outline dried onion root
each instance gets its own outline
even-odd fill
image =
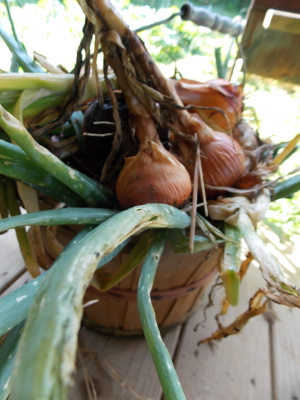
[[[153,116],[149,113],[149,101],[139,87],[132,86],[132,78],[135,74],[131,64],[127,57],[126,51],[117,32],[112,30],[101,35],[101,42],[103,51],[107,61],[111,65],[115,72],[130,113],[130,118],[133,130],[140,144],[138,154],[135,156],[125,159],[125,165],[119,176],[116,187],[117,196],[120,206],[124,209],[137,205],[152,203],[162,203],[180,207],[187,201],[190,196],[192,188],[190,177],[184,166],[169,152],[164,148],[158,136]],[[125,65],[130,72],[130,76],[124,67]],[[154,107],[151,103],[150,107]]]
[[[195,164],[196,150],[194,134],[197,133],[197,139],[201,144],[201,152],[203,168],[204,182],[209,185],[216,186],[232,186],[245,174],[245,162],[242,149],[236,141],[225,133],[215,131],[207,126],[198,114],[190,113],[182,108],[183,104],[179,98],[172,84],[162,75],[137,35],[131,31],[122,18],[108,1],[85,2],[84,0],[78,0],[87,16],[100,30],[102,48],[105,55],[106,60],[116,73],[119,84],[131,113],[135,120],[134,125],[135,133],[141,144],[140,152],[146,147],[150,151],[148,143],[152,141],[158,143],[156,132],[156,126],[163,126],[169,128],[173,133],[171,138],[172,144],[172,151],[189,172],[191,179],[193,179]],[[142,118],[150,118],[142,128],[145,132],[140,132],[138,120],[146,121]],[[221,167],[215,169],[216,159]],[[157,102],[161,103],[161,108],[157,108]],[[209,195],[215,195],[219,192],[213,192]],[[171,204],[178,204],[174,200]]]

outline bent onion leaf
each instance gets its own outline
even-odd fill
[[[166,400],[184,400],[186,399],[184,394],[169,353],[165,345],[162,340],[157,324],[153,307],[151,301],[150,294],[153,284],[157,267],[166,243],[167,235],[166,231],[162,230],[156,233],[155,238],[147,255],[143,265],[139,282],[137,299],[139,314],[145,337],[149,347],[156,369],[159,378]]]
[[[110,275],[106,273],[100,274],[98,275],[97,280],[93,279],[92,284],[99,290],[104,291],[108,290],[119,282],[131,272],[135,268],[143,261],[149,250],[155,237],[155,232],[149,230],[143,234],[139,241],[125,259],[119,266],[115,273]]]
[[[49,272],[49,270],[1,299],[0,300],[1,317],[0,322],[0,335],[5,333],[26,318],[37,290],[42,280],[46,277]],[[130,238],[128,238],[118,246],[109,254],[101,259],[97,267],[97,269],[105,265],[113,259],[129,242]],[[68,250],[79,241],[95,227],[87,227],[80,231],[76,236],[66,247],[57,259],[62,256]],[[16,309],[16,303],[18,303],[17,312]]]
[[[189,245],[189,238],[185,235],[183,230],[177,229],[173,229],[169,231],[168,239],[173,249],[174,253],[182,253],[187,254],[190,252]],[[196,235],[194,237],[194,246],[193,253],[195,253],[210,249],[215,247],[215,243],[211,241],[205,237]],[[219,245],[224,242],[223,240],[218,240],[216,241]]]
[[[17,227],[22,227],[30,225],[41,225],[45,226],[58,225],[67,225],[84,224],[97,225],[116,214],[116,211],[108,209],[86,208],[68,208],[64,209],[59,209],[51,210],[29,213],[7,218],[0,221],[0,232]]]
[[[32,160],[51,175],[53,176],[63,183],[72,190],[84,198],[88,205],[93,206],[111,206],[111,204],[107,197],[111,197],[112,195],[111,191],[85,175],[69,167],[45,148],[39,145],[32,137],[23,125],[0,105],[0,124],[5,131],[21,148]]]
[[[82,197],[70,189],[61,182],[45,171],[26,155],[26,153],[17,146],[6,141],[0,140],[0,173],[6,176],[26,184],[58,201],[74,207],[83,206],[86,204]]]
[[[77,343],[77,337],[82,314],[82,302],[84,293],[101,258],[113,251],[117,246],[129,237],[145,228],[186,228],[190,223],[190,218],[184,213],[170,206],[153,204],[149,205],[138,206],[115,215],[88,234],[55,262],[39,288],[29,314],[17,353],[12,384],[14,388],[14,396],[19,400],[27,399],[36,400],[43,398],[50,398],[65,399],[74,368]]]
[[[11,331],[3,344],[0,349],[0,400],[6,400],[10,394],[11,388],[11,371],[12,373],[14,359],[18,343],[24,326],[24,322],[20,322],[16,327],[14,327]]]

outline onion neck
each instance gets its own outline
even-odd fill
[[[194,136],[196,132],[197,138],[203,146],[204,145],[214,140],[216,132],[211,128],[200,118],[198,114],[193,113],[189,113],[186,111],[179,114],[178,117],[174,123],[174,125],[179,131],[184,133],[189,136]],[[172,138],[175,142],[176,140],[175,135],[173,133]],[[181,137],[180,140],[184,140]]]

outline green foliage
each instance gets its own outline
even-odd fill
[[[13,69],[16,69],[16,60],[25,72],[43,72],[43,69],[36,64],[28,55],[24,46],[19,42],[11,35],[6,32],[0,24],[0,35],[3,40],[6,44],[15,59],[12,60],[12,65]]]
[[[40,0],[10,0],[9,2],[10,6],[14,6],[21,7],[21,8],[27,5],[28,4],[38,4]],[[64,0],[56,0],[58,3],[63,4],[64,4]]]
[[[299,235],[300,229],[300,219],[299,215],[300,203],[300,191],[291,199],[280,199],[270,204],[270,208],[266,216],[264,223],[270,227],[277,235],[283,243],[289,236],[295,235]]]
[[[169,27],[158,26],[152,29],[150,43],[156,47],[156,51],[154,57],[156,61],[165,64],[182,59],[188,54],[202,54],[198,43],[199,36],[198,33],[195,29],[191,30],[186,29],[185,23],[180,24],[179,29],[175,28],[176,21]]]
[[[213,59],[214,55],[214,48],[216,44],[222,47],[226,46],[226,41],[225,36],[217,32],[212,32],[206,28],[198,26],[188,21],[182,21],[180,17],[176,17],[166,25],[160,25],[138,34],[144,42],[148,50],[156,62],[162,65],[174,65],[177,61],[182,60],[192,56],[205,56],[209,59]],[[156,14],[148,7],[135,7],[133,13],[133,6],[126,11],[131,14],[135,13],[136,20],[134,27],[146,26],[150,19],[151,22],[159,21],[178,11],[177,7],[172,7],[172,9],[161,9]],[[151,13],[146,24],[146,13]],[[195,64],[191,68],[195,68]]]

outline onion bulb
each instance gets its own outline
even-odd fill
[[[192,189],[191,180],[189,174],[184,166],[179,162],[177,158],[165,149],[160,143],[158,144],[153,141],[147,143],[142,145],[137,155],[131,157],[125,158],[125,164],[118,178],[116,188],[117,197],[120,205],[123,209],[138,205],[150,203],[162,203],[178,207],[182,206],[189,199]]]
[[[227,134],[220,132],[214,132],[214,134],[208,141],[207,139],[200,144],[200,153],[204,182],[206,185],[214,186],[233,187],[237,181],[239,181],[245,173],[245,157],[242,149],[238,142]],[[183,142],[182,140],[178,140],[174,147],[175,153],[178,158],[187,169],[191,177],[194,175],[195,156],[195,151],[193,151],[189,142]],[[225,192],[206,188],[206,194],[207,198],[213,198]],[[201,197],[201,190],[199,190],[198,196]]]
[[[205,144],[205,145],[201,147],[202,156],[201,158],[202,168],[204,172],[204,182],[209,185],[214,186],[218,186],[233,187],[238,180],[245,174],[245,157],[242,149],[238,142],[228,135],[221,132],[216,132],[214,136],[214,140]],[[213,196],[217,191],[207,190],[206,193],[208,198]]]
[[[218,108],[226,113],[228,121],[223,114],[213,109],[208,109],[210,110],[192,108],[188,111],[198,114],[206,124],[216,131],[227,132],[235,127],[237,123],[241,120],[243,104],[243,98],[241,85],[236,86],[222,78],[213,79],[203,83],[182,78],[178,81],[174,80],[170,80],[184,106],[193,105],[203,107],[211,107]]]

